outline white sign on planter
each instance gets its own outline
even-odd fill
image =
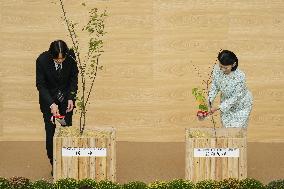
[[[63,147],[62,150],[62,156],[66,156],[70,157],[74,156],[87,157],[93,156],[98,157],[106,157],[107,153],[106,152],[106,148],[79,148]]]
[[[240,155],[239,148],[194,148],[194,157],[239,157]]]

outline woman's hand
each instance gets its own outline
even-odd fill
[[[215,112],[219,110],[219,108],[211,108],[210,113],[211,115],[215,113]]]
[[[203,111],[199,110],[197,113],[198,120],[201,121],[205,119],[208,115],[208,112],[207,111]]]
[[[203,121],[204,120],[206,116],[202,115],[199,115],[197,116],[199,121]]]

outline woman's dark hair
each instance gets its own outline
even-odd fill
[[[236,55],[232,52],[228,50],[221,50],[223,51],[219,52],[218,57],[219,62],[223,65],[233,65],[235,62],[236,64],[233,68],[232,66],[232,71],[235,71],[237,69],[238,65],[238,59]]]
[[[62,53],[63,58],[65,58],[67,54],[69,51],[69,50],[66,43],[62,40],[56,40],[51,43],[49,48],[49,52],[54,59],[58,58],[60,52],[61,53]]]

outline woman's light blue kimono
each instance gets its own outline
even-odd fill
[[[212,82],[208,97],[209,103],[210,101],[212,105],[215,98],[219,91],[221,92],[221,103],[219,106],[221,113],[221,120],[223,127],[247,127],[250,113],[252,109],[253,100],[251,92],[246,88],[245,74],[240,70],[238,68],[234,71],[227,75],[223,73],[220,69],[219,65],[215,65],[212,74]]]

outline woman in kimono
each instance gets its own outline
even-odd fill
[[[248,124],[249,116],[252,109],[253,98],[251,92],[247,89],[244,72],[238,69],[238,59],[236,55],[232,52],[227,50],[222,50],[218,55],[219,65],[215,65],[212,74],[212,82],[211,87],[208,98],[211,109],[210,113],[213,114],[219,110],[221,115],[221,120],[223,127],[227,128],[234,127],[241,127],[246,128]],[[219,106],[212,107],[213,102],[215,98],[219,91],[221,92],[221,102]]]

